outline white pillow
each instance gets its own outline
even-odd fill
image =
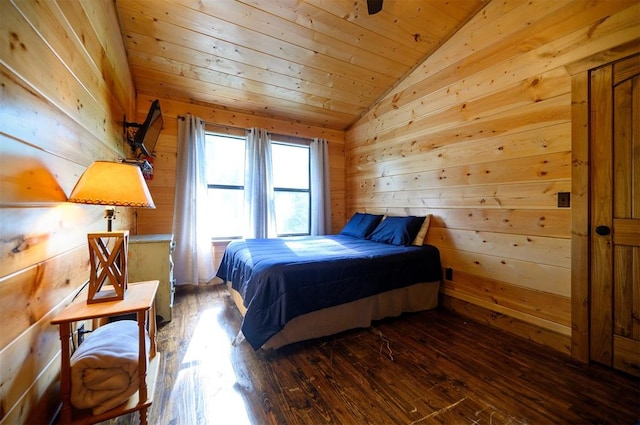
[[[430,214],[425,216],[425,219],[417,235],[412,244],[413,245],[421,246],[424,244],[424,240],[428,231],[430,223],[431,216]]]

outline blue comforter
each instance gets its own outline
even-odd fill
[[[226,248],[217,276],[223,280],[232,282],[232,287],[240,293],[247,311],[242,324],[242,331],[250,345],[257,350],[272,336],[281,330],[288,321],[300,315],[413,284],[440,280],[442,272],[438,249],[430,245],[406,247],[374,242],[343,235],[331,235],[269,239],[253,239],[233,241]]]

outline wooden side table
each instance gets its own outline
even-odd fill
[[[159,283],[157,280],[143,282],[130,283],[124,300],[118,300],[91,304],[87,304],[85,297],[80,297],[72,302],[52,320],[52,324],[58,324],[62,349],[61,362],[61,387],[62,407],[60,424],[92,424],[132,412],[139,411],[141,425],[147,425],[148,415],[147,409],[151,406],[160,356],[156,351],[156,343],[155,338],[156,330],[154,302]],[[140,387],[136,397],[135,393],[127,402],[99,415],[93,415],[90,409],[74,409],[70,401],[71,392],[70,343],[72,322],[122,315],[136,313],[139,331],[139,361],[138,368]],[[150,341],[149,354],[149,370],[147,370],[146,347],[146,340],[145,336],[147,324]]]

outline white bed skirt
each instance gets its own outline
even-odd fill
[[[347,303],[315,311],[295,318],[288,322],[282,330],[267,341],[261,348],[268,349],[276,349],[291,343],[331,335],[354,328],[365,328],[370,326],[372,321],[397,316],[405,312],[414,312],[436,308],[438,304],[439,281],[414,284],[404,288],[400,288]],[[243,316],[246,311],[240,294],[231,287],[231,283],[227,281],[227,287],[237,307]]]

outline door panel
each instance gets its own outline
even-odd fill
[[[613,228],[612,159],[612,129],[613,123],[612,66],[606,66],[592,71],[590,77],[591,90],[590,103],[590,155],[592,159],[591,176],[591,211],[592,229],[599,227]],[[612,281],[613,271],[612,234],[602,232],[599,228],[598,233],[592,230],[590,239],[591,255],[591,284],[590,293],[591,307],[590,330],[591,341],[590,346],[590,359],[611,366],[613,357],[612,323],[613,317]]]
[[[590,209],[592,230],[590,236],[591,257],[590,276],[591,280],[590,293],[591,306],[590,331],[590,356],[592,360],[626,371],[640,377],[640,117],[640,54],[631,58],[593,70],[590,74],[590,114],[591,202]]]

